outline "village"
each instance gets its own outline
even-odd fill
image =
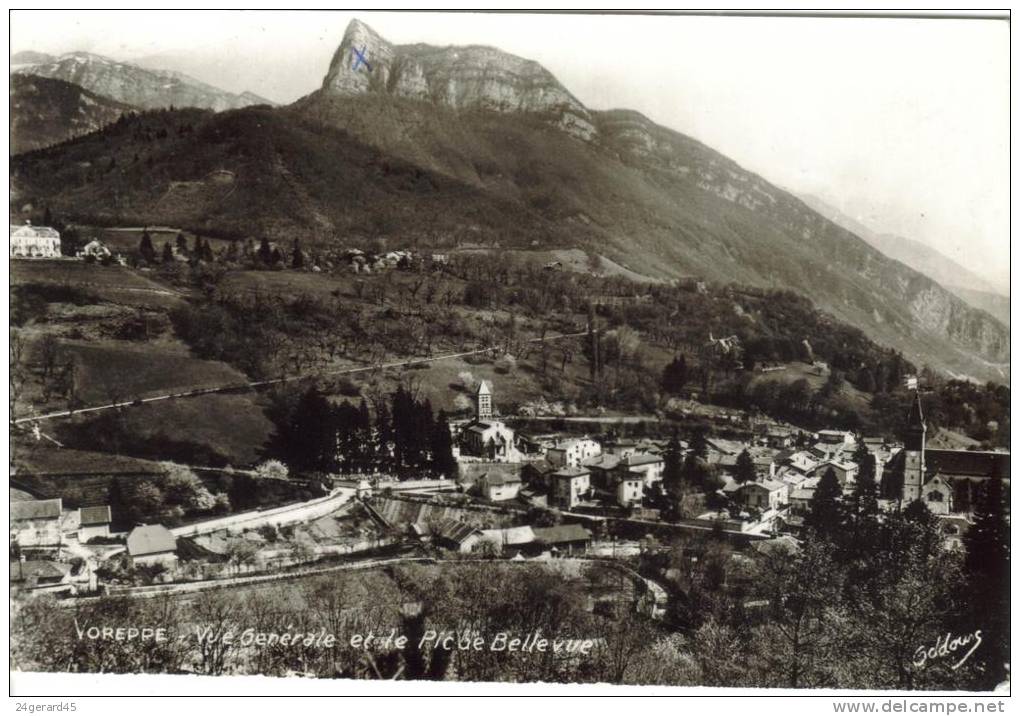
[[[9,649],[12,697],[61,697],[60,703],[18,701],[18,710],[70,710],[91,693],[329,694],[366,693],[444,694],[455,681],[471,692],[654,693],[813,693],[851,711],[865,694],[980,696],[1010,689],[1011,357],[1003,112],[1009,13],[853,13],[697,12],[354,13],[334,11],[91,13],[21,10],[10,15],[9,298]],[[639,47],[626,64],[603,51],[615,38]]]
[[[451,452],[456,461],[456,476],[399,480],[376,471],[326,476],[317,487],[320,495],[309,500],[168,527],[162,524],[137,524],[119,532],[111,504],[94,504],[80,494],[39,499],[21,489],[29,475],[11,473],[11,587],[19,591],[75,598],[216,586],[304,573],[309,566],[375,564],[382,560],[422,557],[521,561],[572,558],[628,560],[680,534],[709,535],[742,547],[778,539],[794,544],[805,537],[805,526],[818,492],[834,491],[838,500],[851,500],[863,469],[881,508],[890,510],[920,499],[937,518],[947,549],[961,549],[977,492],[988,478],[1009,476],[1009,453],[932,449],[925,446],[926,428],[919,397],[909,407],[910,435],[905,443],[833,429],[810,432],[770,421],[744,440],[695,433],[690,439],[618,436],[618,426],[598,435],[569,432],[523,432],[510,425],[522,421],[500,415],[494,383],[483,378],[474,389],[472,417],[450,421]],[[260,481],[293,482],[288,466],[271,459],[248,472]],[[661,587],[653,590],[660,604],[667,598]]]
[[[269,240],[218,243],[168,227],[92,228],[87,241],[69,242],[50,226],[11,224],[11,256],[23,311],[12,352],[18,383],[10,474],[10,591],[18,619],[55,606],[69,614],[113,604],[246,604],[249,599],[296,605],[317,587],[389,590],[385,622],[392,631],[431,601],[421,590],[445,578],[461,593],[509,585],[569,594],[571,612],[593,623],[686,632],[727,606],[734,622],[763,626],[785,609],[772,581],[792,563],[811,567],[818,555],[880,554],[884,530],[897,550],[916,550],[935,539],[940,553],[963,561],[1011,475],[996,416],[973,420],[965,435],[925,416],[925,405],[939,405],[922,377],[904,371],[898,355],[874,368],[884,392],[867,403],[868,370],[850,384],[838,352],[816,353],[817,334],[772,351],[711,328],[645,364],[641,337],[605,326],[617,311],[648,310],[658,298],[647,287],[610,281],[614,295],[584,261],[568,267],[544,254],[521,275],[577,290],[577,273],[594,282],[584,295],[589,304],[553,329],[497,315],[485,284],[455,277],[478,266],[477,255],[380,249],[305,254],[296,240],[289,252]],[[249,361],[249,348],[215,362],[195,358],[204,341],[221,342],[221,323],[202,324],[226,304],[208,299],[218,289],[244,316],[267,309],[263,289],[282,291],[282,310],[319,311],[313,339],[282,323],[291,351],[259,352],[273,362]],[[444,340],[443,331],[464,331],[465,323],[424,326],[417,342],[380,334],[380,318],[426,322],[414,298],[441,295],[444,306],[481,318],[476,340]],[[710,287],[699,281],[679,281],[668,289],[695,300],[769,299],[758,289]],[[623,365],[655,393],[602,402],[592,395],[618,385]],[[371,320],[380,340],[369,350],[343,332]],[[130,432],[177,410],[174,431]],[[199,649],[177,666],[188,674],[210,668]],[[239,653],[225,669],[245,673],[259,668]],[[718,388],[721,381],[746,386],[744,400]],[[323,291],[329,303],[317,303],[295,288]],[[250,299],[231,288],[236,279],[255,287]],[[592,641],[602,660],[611,653],[607,638]],[[876,430],[874,405],[894,418]],[[348,674],[329,660],[314,673]],[[255,324],[261,348],[278,342]],[[780,595],[806,578],[788,573]],[[373,608],[371,598],[348,607],[359,613]],[[862,427],[858,411],[870,411],[871,427]],[[359,661],[343,669],[374,669]],[[137,370],[130,392],[121,386]]]

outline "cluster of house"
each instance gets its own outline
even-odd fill
[[[82,547],[98,538],[125,537],[123,548],[115,541],[105,556],[109,557],[124,550],[130,564],[135,567],[159,564],[171,568],[177,563],[177,540],[171,531],[161,525],[138,525],[128,532],[117,535],[110,530],[113,523],[111,509],[108,505],[85,506],[66,510],[61,498],[48,499],[13,500],[10,504],[10,580],[13,587],[70,592],[95,591],[97,587],[95,569],[98,565],[91,551]]]
[[[658,441],[631,442],[619,441],[607,446],[589,436],[564,438],[557,436],[524,439],[497,416],[493,404],[492,384],[483,380],[475,391],[475,415],[473,419],[457,426],[457,456],[462,465],[480,463],[488,469],[480,473],[470,473],[461,482],[463,486],[490,501],[498,502],[516,499],[523,494],[530,502],[569,510],[584,504],[601,504],[607,502],[629,508],[642,505],[647,490],[662,479],[664,442]]]
[[[1009,478],[1009,453],[930,449],[925,446],[925,424],[918,397],[914,399],[908,419],[910,429],[903,445],[878,437],[858,437],[851,431],[828,429],[809,434],[784,425],[771,425],[750,441],[707,438],[707,461],[724,483],[719,491],[730,508],[699,516],[704,522],[724,519],[732,530],[773,532],[780,528],[800,526],[823,476],[831,470],[846,495],[853,491],[859,467],[854,461],[859,439],[874,459],[876,483],[881,484],[884,472],[890,470],[903,475],[902,493],[884,501],[887,506],[921,499],[943,522],[948,541],[954,544],[965,531],[979,485],[994,475]],[[600,441],[591,437],[520,437],[494,413],[491,384],[484,380],[475,393],[475,417],[459,427],[458,443],[462,468],[461,487],[493,503],[514,500],[566,510],[619,507],[642,513],[648,496],[663,476],[665,440]],[[751,457],[756,479],[737,481],[737,462],[744,451]],[[481,470],[463,470],[464,465],[477,461]]]
[[[355,273],[368,273],[397,268],[406,269],[430,262],[442,264],[448,263],[449,259],[448,255],[436,253],[426,254],[419,254],[406,250],[392,250],[376,254],[368,253],[356,248],[345,249],[339,258],[348,264]]]
[[[10,239],[9,254],[10,258],[60,258],[62,254],[60,233],[54,228],[43,226],[34,226],[27,219],[23,225],[10,224]],[[110,250],[96,238],[77,251],[77,258],[101,260],[113,257]]]

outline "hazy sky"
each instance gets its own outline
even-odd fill
[[[487,44],[540,62],[587,106],[634,108],[661,124],[693,136],[785,189],[816,195],[880,233],[893,233],[923,241],[1009,290],[1009,30],[1001,20],[948,20],[514,15],[362,13],[356,15],[393,43]],[[26,49],[55,53],[83,49],[121,59],[155,62],[232,91],[250,90],[277,102],[289,102],[318,87],[352,14],[324,12],[85,12],[35,13],[15,11],[11,17],[12,53]]]

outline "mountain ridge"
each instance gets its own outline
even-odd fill
[[[49,59],[45,61],[12,67],[13,74],[30,74],[72,83],[98,95],[143,109],[153,109],[171,107],[195,107],[220,111],[258,104],[273,104],[267,100],[251,93],[233,94],[180,72],[150,69],[131,63],[88,52],[74,51]]]
[[[43,148],[97,130],[135,108],[89,91],[75,84],[29,74],[16,74],[11,77],[10,94],[10,150],[11,154]]]
[[[351,22],[318,89],[285,108],[243,109],[195,119],[195,134],[172,138],[165,146],[140,144],[122,129],[101,141],[78,142],[16,165],[17,202],[48,202],[70,213],[108,212],[103,221],[175,222],[284,239],[302,230],[302,240],[337,246],[381,237],[394,245],[484,245],[507,248],[581,248],[607,257],[632,271],[664,279],[694,276],[711,281],[796,290],[837,318],[865,330],[874,340],[896,349],[917,364],[930,363],[953,374],[1008,382],[1009,330],[985,312],[974,309],[933,280],[888,257],[790,194],[698,141],[629,110],[594,111],[571,103],[569,94],[548,71],[519,73],[520,58],[508,60],[490,47],[484,55],[465,53],[461,47],[392,46],[362,23]],[[96,165],[112,150],[118,168],[84,184],[62,165],[75,162]],[[227,170],[236,182],[229,192],[204,191],[208,175]],[[120,158],[140,154],[154,168],[141,175]],[[176,186],[196,186],[193,201],[167,201]],[[564,116],[584,119],[590,129],[582,132]]]
[[[884,254],[903,263],[928,276],[950,290],[962,289],[968,292],[979,292],[992,294],[1008,299],[1008,288],[1005,293],[995,282],[965,267],[936,249],[922,242],[893,234],[878,232],[846,214],[820,198],[812,195],[798,195],[812,209],[859,236]]]

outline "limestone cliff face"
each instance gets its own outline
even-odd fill
[[[321,89],[328,94],[380,93],[437,104],[460,110],[480,109],[508,113],[532,113],[546,116],[552,124],[580,139],[589,140],[596,135],[590,112],[559,83],[552,74],[536,62],[520,58],[490,47],[476,46],[439,48],[426,45],[392,45],[361,21],[352,20],[333,58]]]
[[[629,164],[653,168],[669,177],[674,187],[693,186],[750,212],[781,230],[782,236],[769,240],[762,232],[756,239],[790,264],[783,272],[783,283],[811,297],[820,306],[846,320],[871,329],[872,336],[893,345],[918,330],[947,343],[930,348],[937,351],[958,350],[977,357],[1000,378],[1008,378],[1009,330],[985,311],[975,309],[935,281],[886,256],[854,234],[829,220],[801,201],[690,138],[657,125],[635,111],[615,110],[593,113],[601,144]],[[744,263],[761,269],[768,259],[759,255]],[[762,279],[750,275],[742,280],[753,283]]]

